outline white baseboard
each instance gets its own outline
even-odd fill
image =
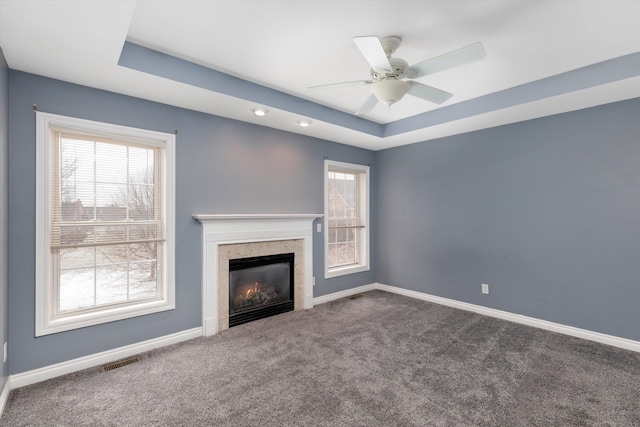
[[[382,284],[376,283],[373,288],[398,294],[405,296],[473,312],[484,315],[559,333],[637,352],[640,352],[640,342],[628,339],[605,334],[556,323],[486,307],[463,302],[419,292]]]
[[[376,289],[376,284],[368,284],[370,285],[365,285],[354,288],[341,291],[330,294],[317,297],[313,298],[313,306],[325,303],[342,298],[348,297],[356,294],[365,292],[370,291]]]
[[[9,377],[7,377],[4,386],[0,395],[0,418],[1,418],[8,400],[11,389],[11,382]]]
[[[486,307],[424,293],[378,283],[370,284],[314,298],[314,305],[320,304],[346,297],[356,294],[373,290],[380,290],[455,308],[534,327],[596,342],[640,353],[640,342],[628,339],[605,334],[530,317]]]
[[[10,383],[10,390],[14,389],[70,373],[100,365],[131,356],[147,351],[188,340],[202,336],[202,328],[198,327],[192,329],[118,348],[71,360],[25,372],[9,376],[7,383]]]

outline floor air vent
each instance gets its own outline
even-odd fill
[[[140,357],[136,356],[131,358],[124,360],[108,364],[102,366],[101,369],[102,372],[106,372],[115,369],[128,365],[139,362],[141,360]]]
[[[362,294],[356,294],[348,297],[350,298],[348,299],[357,299],[362,297],[364,295]]]

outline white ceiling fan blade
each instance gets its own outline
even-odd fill
[[[409,67],[416,72],[415,78],[417,78],[445,70],[480,60],[484,59],[486,57],[486,53],[482,44],[478,42],[473,44],[427,60]]]
[[[371,94],[370,96],[365,102],[358,110],[355,115],[359,115],[367,113],[373,109],[376,105],[378,102],[378,100],[374,94]]]
[[[352,39],[358,48],[370,65],[374,71],[391,72],[392,68],[382,45],[378,37],[374,36],[359,36]]]
[[[441,104],[451,98],[453,94],[418,82],[412,81],[407,82],[411,85],[411,89],[409,90],[409,94],[433,103],[437,104]]]
[[[334,83],[319,85],[308,87],[306,88],[309,89],[314,89],[330,87],[335,86],[346,86],[365,85],[370,84],[373,82],[370,80],[360,80],[358,81],[351,81]]]

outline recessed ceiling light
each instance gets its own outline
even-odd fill
[[[302,120],[298,121],[299,126],[303,127],[307,127],[310,126],[311,122],[307,120]]]
[[[255,115],[261,117],[266,115],[267,114],[267,110],[261,107],[259,107],[257,108],[252,109],[252,110]]]

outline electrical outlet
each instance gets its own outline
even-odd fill
[[[8,354],[7,342],[4,342],[3,349],[3,363],[6,363]]]
[[[312,279],[312,286],[315,286],[316,282],[315,280],[315,276],[313,276]]]
[[[318,223],[317,226],[317,233],[321,233],[322,231],[322,224]]]
[[[487,284],[482,284],[482,293],[485,294],[489,294],[489,285]]]

